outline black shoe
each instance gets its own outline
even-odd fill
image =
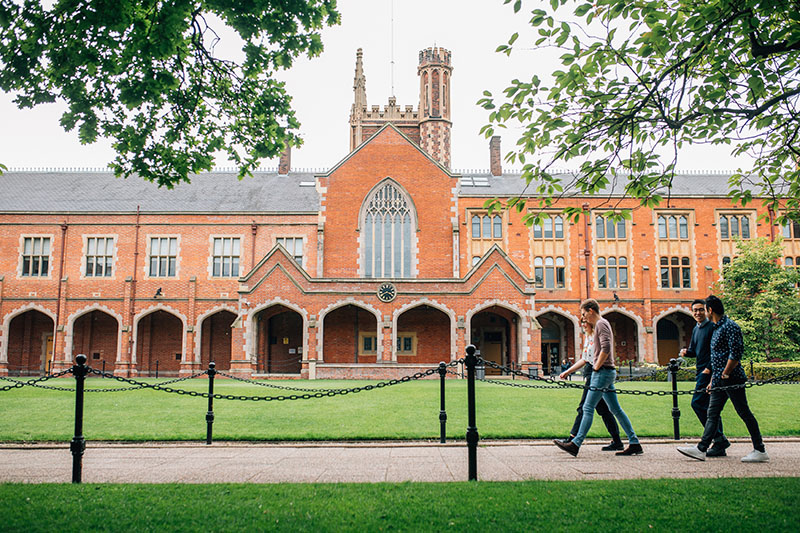
[[[559,447],[559,448],[573,456],[577,456],[579,451],[579,446],[570,441],[566,443],[559,439],[553,441],[555,445]]]
[[[555,439],[557,440],[564,444],[570,443],[574,437],[570,436],[564,439]]]
[[[721,442],[715,442],[710,449],[708,449],[706,453],[707,457],[722,457],[727,456],[726,449],[732,444],[726,439]]]
[[[601,450],[604,451],[619,451],[624,450],[624,446],[622,442],[620,441],[615,441],[617,442],[612,442],[608,445],[602,447]]]
[[[616,453],[615,455],[622,456],[639,455],[643,454],[643,450],[641,445],[637,443],[638,444],[629,444],[629,446],[622,451]]]

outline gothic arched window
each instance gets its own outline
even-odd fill
[[[412,230],[416,216],[413,204],[404,192],[394,182],[385,182],[377,187],[366,200],[362,208],[364,275],[369,278],[412,278],[413,253]]]

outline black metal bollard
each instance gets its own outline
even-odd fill
[[[104,359],[102,362],[102,373],[101,378],[105,378],[105,372],[106,362]]]
[[[212,442],[212,428],[214,419],[213,404],[214,377],[216,373],[214,362],[209,362],[208,375],[209,387],[208,391],[209,395],[208,400],[208,410],[206,414],[207,429],[206,444],[211,446]]]
[[[156,363],[156,369],[155,376],[156,380],[158,378],[159,370],[159,360],[157,360]]]
[[[446,443],[446,423],[447,417],[445,409],[445,387],[446,365],[443,361],[439,363],[438,372],[440,376],[440,411],[439,415],[440,427],[440,443]]]
[[[677,375],[680,364],[679,360],[672,358],[669,363],[669,370],[672,381],[672,393],[673,404],[672,413],[674,432],[674,440],[680,440],[680,427],[679,423],[680,415],[680,410],[678,407],[677,384]]]
[[[468,451],[468,478],[470,481],[477,480],[477,448],[479,436],[476,424],[475,397],[475,371],[477,363],[476,348],[472,345],[468,345],[466,348],[467,355],[465,359],[465,364],[467,368],[468,424],[466,436]]]
[[[633,374],[632,370],[633,362],[632,360],[629,360],[629,377],[632,378],[632,374]]]
[[[76,382],[75,419],[74,432],[74,436],[70,444],[70,450],[73,456],[72,483],[81,483],[82,473],[82,459],[85,449],[85,440],[82,433],[83,421],[84,389],[85,378],[88,372],[88,368],[86,364],[87,358],[84,354],[80,354],[75,357],[75,363],[72,369]]]
[[[750,379],[755,379],[753,366],[754,368],[753,360],[751,359],[749,363],[750,363]]]

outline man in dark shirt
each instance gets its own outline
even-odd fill
[[[696,380],[695,391],[692,398],[691,405],[701,423],[705,427],[707,420],[707,414],[710,397],[706,389],[711,380],[710,345],[714,324],[706,317],[705,300],[697,299],[692,302],[691,308],[693,316],[697,323],[693,330],[689,347],[682,350],[679,355],[696,358]],[[713,438],[714,445],[706,452],[706,456],[711,457],[725,456],[730,443],[723,433],[721,417]]]
[[[712,294],[705,300],[707,313],[714,326],[710,347],[712,375],[708,388],[711,394],[708,411],[708,417],[700,443],[696,446],[678,448],[679,453],[698,460],[705,460],[706,453],[716,431],[721,411],[729,398],[736,411],[747,427],[754,448],[752,452],[742,458],[742,462],[750,463],[770,461],[765,449],[758,423],[748,406],[745,387],[739,387],[721,390],[714,388],[745,384],[747,378],[741,365],[741,360],[744,350],[743,335],[739,326],[724,314],[724,307],[722,301]]]

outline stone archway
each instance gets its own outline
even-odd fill
[[[480,352],[483,359],[487,361],[491,361],[503,367],[515,368],[519,361],[519,335],[518,326],[519,318],[516,313],[506,308],[494,305],[481,310],[472,315],[470,322],[470,341]],[[486,367],[486,375],[497,375],[502,373],[496,368]]]
[[[680,311],[675,312],[662,316],[657,320],[655,329],[656,333],[656,348],[658,364],[663,365],[669,364],[669,360],[678,356],[680,349],[688,346],[691,339],[691,334],[696,321],[685,313]]]
[[[602,315],[611,325],[614,336],[614,355],[617,365],[626,364],[630,361],[635,364],[639,359],[639,327],[636,321],[632,318],[617,310],[611,310]]]
[[[372,312],[354,304],[345,304],[326,313],[323,319],[323,360],[327,363],[374,363],[381,358],[382,347],[378,345],[378,326],[376,317]]]
[[[451,317],[441,309],[427,304],[421,304],[405,310],[396,317],[394,337],[395,344],[393,348],[397,363],[434,364],[449,360],[452,341],[451,336],[452,326]]]
[[[36,375],[48,371],[52,362],[53,350],[54,321],[51,317],[40,311],[31,309],[14,316],[9,323],[7,345],[7,356],[8,374],[13,376],[30,375]]]
[[[299,374],[301,370],[303,354],[303,317],[299,312],[280,304],[274,304],[257,312],[253,317],[256,333],[255,337],[256,353],[256,372],[260,374]]]
[[[555,375],[561,372],[562,365],[574,362],[577,351],[575,338],[576,334],[573,321],[568,317],[553,311],[548,311],[536,316],[541,328],[541,357],[543,373]]]
[[[200,334],[200,371],[207,369],[210,362],[214,361],[216,370],[230,371],[231,353],[231,327],[237,316],[233,311],[222,309],[207,316],[201,321]]]
[[[72,324],[71,333],[72,343],[71,352],[74,356],[81,353],[87,356],[89,366],[99,370],[104,370],[110,373],[114,371],[115,364],[119,357],[118,351],[119,341],[119,322],[115,317],[101,310],[93,309],[76,318]]]
[[[158,374],[171,376],[179,373],[183,354],[183,321],[177,316],[162,309],[157,309],[141,317],[137,322],[136,353],[137,368],[140,374],[151,376]]]

